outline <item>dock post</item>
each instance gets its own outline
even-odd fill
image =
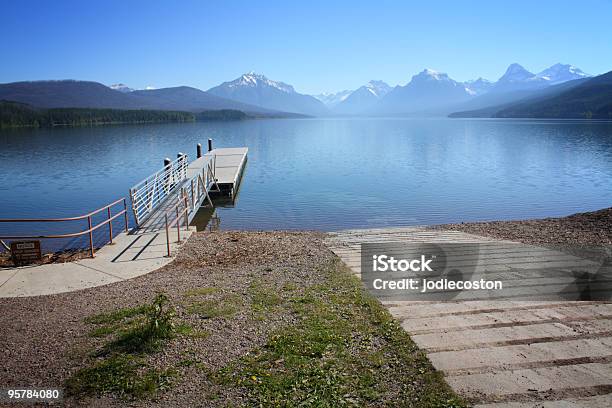
[[[162,178],[164,191],[167,193],[169,190],[172,182],[171,177],[171,161],[169,158],[165,158],[164,161],[164,173]],[[167,174],[170,173],[170,176]]]
[[[202,156],[202,146],[199,142],[197,145],[197,158],[201,158]]]
[[[181,170],[181,175],[180,173],[181,180],[185,178],[186,176],[186,169],[187,171],[186,164],[186,154],[182,153],[183,152],[178,152],[177,155],[177,159],[181,159],[182,164],[180,168]]]
[[[208,150],[209,152],[212,151],[213,147],[212,149],[212,139],[209,138],[208,141]]]

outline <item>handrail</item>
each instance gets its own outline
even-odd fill
[[[172,194],[175,190],[186,178],[188,163],[188,155],[182,154],[175,160],[167,164],[160,170],[149,176],[136,184],[129,190],[133,214],[137,225],[141,224],[165,198]]]
[[[181,193],[173,207],[164,214],[165,222],[166,239],[167,249],[167,256],[170,257],[171,255],[170,240],[170,228],[172,228],[175,224],[177,228],[177,242],[180,243],[181,242],[180,231],[180,219],[184,217],[185,225],[187,231],[189,227],[188,214],[189,210],[188,203],[188,198],[184,190],[182,190]],[[172,213],[176,212],[176,216],[169,224],[168,218],[168,214]],[[179,204],[184,206],[183,210],[179,210]]]
[[[124,216],[125,232],[128,232],[128,226],[127,203],[125,198],[121,198],[105,206],[84,215],[72,217],[45,219],[0,219],[0,223],[18,223],[23,222],[27,223],[34,222],[61,222],[88,219],[88,228],[79,232],[63,234],[22,236],[0,236],[0,239],[8,239],[12,240],[25,239],[51,239],[75,237],[89,234],[90,252],[92,259],[95,255],[95,250],[93,244],[93,231],[107,224],[109,225],[109,243],[112,244],[113,238],[112,221],[122,215]],[[91,217],[105,210],[107,211],[107,218],[94,226]],[[123,210],[113,215],[111,209],[123,201]]]
[[[210,155],[204,156],[207,160],[206,165],[202,167],[202,171],[194,174],[188,182],[185,182],[185,187],[189,190],[187,194],[191,203],[191,210],[194,210],[199,205],[200,201],[206,198],[212,207],[213,204],[208,193],[209,189],[214,185],[219,189],[218,185],[217,185],[215,176],[216,162],[216,155]]]
[[[97,214],[102,211],[117,204],[123,200],[125,203],[125,198],[121,198],[112,203],[86,214],[79,216],[74,217],[56,218],[34,219],[33,218],[29,219],[0,219],[0,222],[55,222],[70,221],[84,219],[90,216]]]

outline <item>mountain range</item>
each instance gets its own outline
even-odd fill
[[[578,119],[612,119],[612,71],[593,78],[576,79],[558,84],[530,95],[519,100],[499,105],[491,106],[477,110],[456,112],[449,116],[454,117],[482,117],[505,118],[555,118]]]
[[[379,80],[372,80],[365,85],[350,93],[331,109],[333,113],[343,115],[357,115],[365,113],[382,100],[392,89],[387,83]]]
[[[609,85],[606,75],[592,78],[577,67],[566,64],[556,64],[536,74],[516,63],[512,63],[496,82],[481,78],[464,82],[455,81],[448,74],[430,69],[425,69],[412,77],[406,85],[390,86],[381,80],[372,80],[357,89],[321,94],[315,96],[299,93],[290,85],[253,72],[246,73],[231,81],[225,82],[206,91],[186,86],[156,89],[136,90],[122,83],[106,86],[97,82],[69,80],[57,81],[35,81],[0,84],[0,100],[24,103],[36,108],[90,108],[166,110],[196,112],[219,110],[236,110],[259,116],[351,116],[355,115],[376,116],[439,116],[468,117],[483,116],[508,117],[514,115],[528,116],[559,115],[607,117],[607,108],[610,95],[606,93]]]
[[[313,96],[297,93],[292,86],[278,81],[274,81],[269,79],[263,75],[250,72],[232,81],[225,82],[208,90],[209,94],[224,98],[258,106],[273,110],[317,116],[323,116],[329,114],[328,108],[319,100]]]
[[[31,81],[0,84],[0,100],[10,101],[22,103],[38,108],[104,108],[128,110],[132,109],[169,110],[195,112],[229,109],[257,115],[276,115],[280,112],[219,97],[195,88],[185,86],[150,90],[128,91],[124,89],[118,90],[96,82],[69,80]]]

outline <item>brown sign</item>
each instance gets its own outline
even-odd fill
[[[41,251],[40,241],[14,241],[10,243],[10,248],[13,261],[15,265],[20,265],[29,264],[41,260],[42,256]]]

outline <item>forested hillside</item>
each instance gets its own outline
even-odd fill
[[[114,124],[133,124],[179,122],[188,122],[212,120],[228,120],[245,119],[250,117],[241,111],[227,110],[207,111],[196,113],[177,111],[145,110],[92,109],[84,108],[66,108],[38,109],[25,104],[9,101],[0,101],[0,128],[31,127],[78,126],[90,126]]]

